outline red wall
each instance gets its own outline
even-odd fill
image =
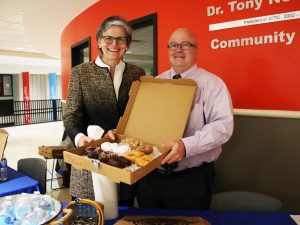
[[[186,27],[194,31],[199,39],[200,54],[197,64],[221,77],[226,83],[232,95],[234,108],[255,109],[289,110],[300,111],[300,25],[299,12],[289,14],[297,19],[274,22],[213,31],[208,30],[209,24],[258,17],[268,17],[273,14],[292,12],[300,10],[300,0],[261,0],[261,7],[254,5],[242,5],[247,2],[251,3],[256,1],[239,1],[234,9],[229,6],[236,1],[206,0],[188,0],[184,1],[156,0],[147,1],[137,0],[101,0],[73,20],[65,29],[61,37],[62,56],[63,98],[66,98],[71,65],[70,47],[91,35],[91,54],[93,61],[98,53],[97,44],[95,37],[98,27],[105,18],[112,15],[120,15],[130,20],[157,12],[158,36],[158,74],[170,68],[166,47],[168,39],[172,31],[179,27]],[[228,40],[268,35],[274,35],[274,32],[286,34],[282,39],[286,38],[287,33],[295,35],[290,45],[286,45],[286,41],[280,42],[280,36],[277,43],[218,49],[212,49],[211,44],[213,39]],[[222,6],[223,14],[209,16],[207,10],[209,6]]]

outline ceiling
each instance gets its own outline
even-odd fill
[[[90,6],[99,0],[0,0],[0,48],[1,54],[5,54],[8,50],[11,56],[12,52],[16,52],[19,56],[22,52],[31,53],[39,53],[32,55],[38,56],[42,54],[58,59],[60,58],[60,37],[63,30],[72,19]]]
[[[34,73],[46,74],[50,71],[59,74],[61,73],[61,54],[60,39],[62,32],[69,22],[89,7],[100,0],[0,0],[0,73],[18,73],[22,71],[30,71]],[[153,26],[147,26],[133,31],[133,40],[130,48],[125,57],[125,61],[140,63],[141,67],[142,65],[152,63],[153,59],[153,41],[152,37],[153,31]]]

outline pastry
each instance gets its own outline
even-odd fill
[[[136,156],[127,154],[124,154],[124,157],[129,160],[133,163],[135,162]]]
[[[153,151],[153,146],[148,144],[146,145],[142,146],[144,147],[140,147],[136,150],[140,150],[139,151],[143,152],[148,155],[152,153]]]
[[[122,156],[114,156],[110,158],[107,162],[107,164],[112,166],[120,168],[124,168],[129,166],[131,165],[131,161],[127,159]]]
[[[135,164],[141,167],[146,166],[152,159],[152,157],[148,155],[144,155],[140,157],[137,157],[135,160]]]
[[[99,155],[98,157],[100,161],[100,162],[107,163],[109,159],[115,156],[119,156],[115,153],[110,151],[102,151]]]
[[[85,150],[85,155],[89,158],[93,158],[97,159],[99,154],[101,153],[99,152],[102,152],[101,148],[97,146],[89,146],[91,147],[87,147]]]
[[[101,162],[106,163],[109,159],[110,158],[108,154],[104,151],[103,151],[99,154],[98,158],[100,161]]]
[[[141,156],[145,155],[145,153],[141,151],[137,150],[132,150],[130,151],[126,154],[131,155],[138,157],[142,157]]]
[[[125,137],[127,138],[124,138],[121,142],[121,143],[129,145],[130,148],[132,149],[136,149],[145,145],[145,143],[143,141],[139,140],[137,140],[133,138]]]
[[[135,159],[144,155],[146,154],[138,150],[130,150],[132,151],[128,151],[125,155],[124,153],[124,157],[128,159],[132,162],[135,162]]]

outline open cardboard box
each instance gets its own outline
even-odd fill
[[[4,129],[0,129],[0,161],[1,161],[4,155],[4,152],[6,145],[8,137],[9,136],[7,131]]]
[[[84,156],[84,151],[87,146],[99,146],[104,142],[113,142],[106,138],[100,139],[79,148],[70,149],[63,152],[65,162],[72,164],[75,168],[82,168],[105,175],[111,180],[117,182],[123,182],[131,185],[156,168],[160,166],[162,160],[169,150],[162,148],[162,144],[170,140],[177,140],[181,138],[183,134],[189,115],[192,106],[195,93],[197,87],[195,81],[188,79],[180,79],[176,80],[164,79],[156,79],[150,76],[143,76],[140,80],[133,83],[130,90],[129,96],[130,96],[124,115],[120,119],[117,128],[118,137],[116,142],[120,141],[124,135],[138,140],[142,140],[157,147],[161,154],[145,166],[133,171],[126,169],[122,169],[105,164],[93,159],[88,158]]]

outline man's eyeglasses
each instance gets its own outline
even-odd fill
[[[127,41],[126,37],[119,36],[119,37],[106,36],[102,36],[102,38],[106,44],[111,44],[115,39],[118,44],[123,44],[127,42]]]
[[[169,43],[167,47],[169,48],[169,50],[173,51],[177,49],[179,47],[184,50],[188,50],[192,48],[193,47],[197,47],[197,46],[191,43],[187,42],[183,42],[179,44],[179,43],[172,42],[170,43]]]

